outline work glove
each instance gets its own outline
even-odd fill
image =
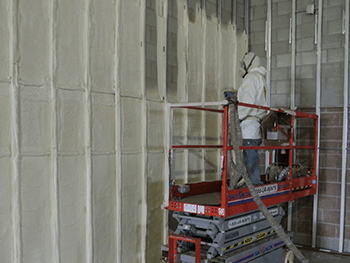
[[[231,101],[237,101],[237,91],[233,90],[228,90],[224,91],[224,96],[226,100]]]

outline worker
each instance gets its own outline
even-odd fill
[[[225,98],[229,100],[236,97],[238,102],[263,106],[267,106],[267,85],[264,77],[266,74],[266,69],[260,65],[260,58],[252,52],[250,52],[245,54],[241,62],[240,74],[243,79],[243,81],[237,92],[230,90],[224,91]],[[266,114],[265,110],[248,107],[240,106],[238,108],[238,115],[242,132],[243,146],[260,146],[262,142],[261,129],[260,124],[263,118]],[[247,168],[250,179],[255,186],[264,184],[263,183],[260,178],[260,165],[259,154],[257,150],[244,150],[243,152],[245,164]],[[243,179],[237,183],[238,188],[244,185],[244,181]]]
[[[263,106],[267,106],[267,87],[265,79],[266,69],[260,65],[260,58],[252,52],[250,52],[245,54],[241,63],[240,74],[243,79],[243,81],[238,90],[238,102]],[[243,146],[260,146],[262,142],[261,129],[261,124],[262,118],[266,115],[266,111],[254,108],[239,106],[238,111],[243,140]],[[244,150],[244,158],[250,179],[255,186],[264,184],[263,183],[260,178],[260,163],[258,150]]]

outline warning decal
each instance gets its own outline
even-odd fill
[[[251,216],[244,216],[246,217],[241,217],[230,221],[228,222],[228,226],[230,229],[241,226],[247,224],[251,222]]]
[[[184,212],[195,213],[197,212],[197,205],[189,204],[184,204]]]

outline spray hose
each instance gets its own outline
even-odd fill
[[[245,164],[244,165],[243,151],[238,149],[243,143],[242,134],[238,114],[238,103],[236,94],[232,95],[229,100],[229,121],[230,125],[229,130],[229,140],[230,140],[234,150],[235,160],[235,165],[231,161],[230,182],[229,188],[233,189],[236,185],[241,176],[243,176],[245,182],[252,196],[254,201],[269,223],[272,228],[287,246],[302,263],[309,263],[309,260],[304,257],[300,251],[292,242],[290,238],[284,231],[282,227],[273,217],[269,212],[266,206],[261,200],[252,183],[249,178]]]

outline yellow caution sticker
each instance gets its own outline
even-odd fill
[[[244,240],[230,246],[223,248],[222,251],[225,252],[226,250],[230,250],[234,248],[235,248],[252,243],[253,242],[256,240],[260,240],[267,237],[268,236],[273,234],[276,232],[273,230],[269,231],[263,232],[257,234],[255,240],[254,236],[250,236],[250,237],[244,239]]]
[[[264,233],[260,233],[257,235],[257,239],[259,240],[266,237],[268,234],[267,232],[262,232]]]
[[[254,237],[248,237],[250,238],[246,238],[244,241],[244,245],[246,245],[252,243],[254,241]]]

